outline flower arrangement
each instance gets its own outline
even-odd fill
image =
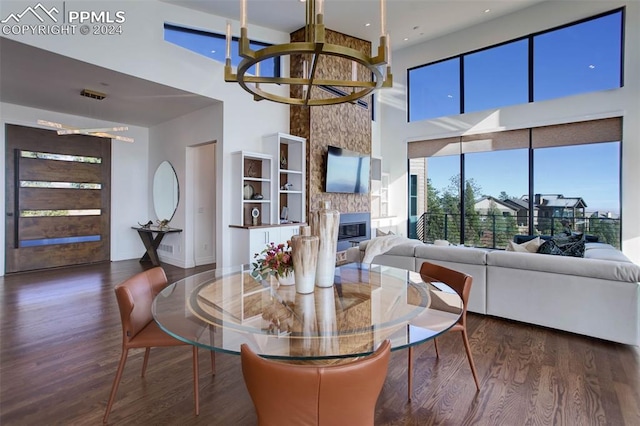
[[[252,264],[253,268],[251,274],[253,277],[265,279],[270,275],[275,275],[283,277],[293,272],[293,260],[291,254],[291,248],[287,240],[287,243],[275,244],[273,242],[267,245],[265,249],[253,256],[257,260]]]

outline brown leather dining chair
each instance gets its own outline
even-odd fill
[[[467,305],[473,279],[470,275],[428,262],[424,262],[421,266],[420,273],[425,281],[434,281],[443,282],[456,291],[462,300],[463,304],[463,311],[457,323],[447,331],[457,331],[461,332],[466,353],[477,390],[480,390],[479,382],[468,339],[466,324]],[[412,371],[413,359],[413,346],[408,349],[408,399],[411,400],[412,392],[412,381],[413,375]],[[437,338],[433,338],[437,357],[439,357],[437,342]]]
[[[390,355],[391,342],[387,339],[373,354],[348,363],[329,365],[316,365],[292,364],[264,359],[256,354],[244,343],[241,347],[241,361],[244,380],[255,407],[259,426],[338,426],[342,425],[363,426],[374,424],[375,406],[386,377]]]
[[[108,419],[127,359],[129,349],[136,348],[145,348],[141,378],[145,375],[151,347],[161,347],[184,346],[188,344],[172,337],[161,329],[153,319],[151,309],[153,299],[167,284],[167,280],[164,270],[160,267],[156,267],[135,275],[115,287],[115,291],[121,318],[123,335],[122,352],[103,420],[105,424]],[[194,393],[195,407],[195,414],[199,415],[198,347],[193,346]],[[215,354],[211,351],[211,358],[212,372],[215,373]]]

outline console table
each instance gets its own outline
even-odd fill
[[[133,227],[138,233],[146,249],[145,254],[141,257],[140,262],[149,261],[151,262],[153,266],[159,266],[160,262],[157,253],[157,249],[165,235],[169,233],[178,233],[182,232],[182,229],[165,227],[161,228],[152,226],[148,228],[140,227]]]

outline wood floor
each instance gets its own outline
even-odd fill
[[[377,405],[375,425],[640,425],[640,352],[637,348],[478,315],[469,314],[470,339],[482,390],[477,394],[459,334],[439,338],[440,359],[436,359],[433,345],[428,343],[417,348],[413,400],[408,404],[406,397],[406,351],[394,352],[385,384]],[[100,425],[121,350],[121,327],[113,286],[143,269],[135,260],[0,277],[0,425]],[[191,349],[177,347],[152,350],[146,378],[140,379],[143,352],[134,351],[129,358],[110,418],[110,423],[116,425],[254,425],[256,421],[252,403],[244,386],[238,356],[217,353],[217,374],[211,377],[208,355],[201,349],[200,382],[200,415],[196,417],[193,410]],[[166,270],[171,281],[193,273],[197,270],[184,270],[167,265]]]

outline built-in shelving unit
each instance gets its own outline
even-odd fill
[[[232,183],[233,197],[236,201],[232,204],[232,216],[235,224],[243,226],[254,225],[253,214],[257,209],[257,225],[269,224],[273,223],[272,216],[272,166],[273,156],[266,154],[242,151],[232,153],[232,174],[234,178]]]
[[[263,137],[263,153],[241,151],[233,153],[232,172],[233,180],[232,227],[232,261],[237,264],[253,263],[255,254],[260,252],[270,243],[283,243],[299,233],[299,227],[306,223],[306,139],[282,133],[277,133]],[[258,208],[259,215],[257,224],[253,223],[251,212]],[[260,194],[263,198],[255,200],[255,194]]]
[[[264,136],[264,145],[271,153],[276,161],[276,173],[274,177],[274,194],[277,194],[274,201],[274,218],[279,218],[279,223],[304,223],[306,219],[306,139],[299,137],[282,133]]]

